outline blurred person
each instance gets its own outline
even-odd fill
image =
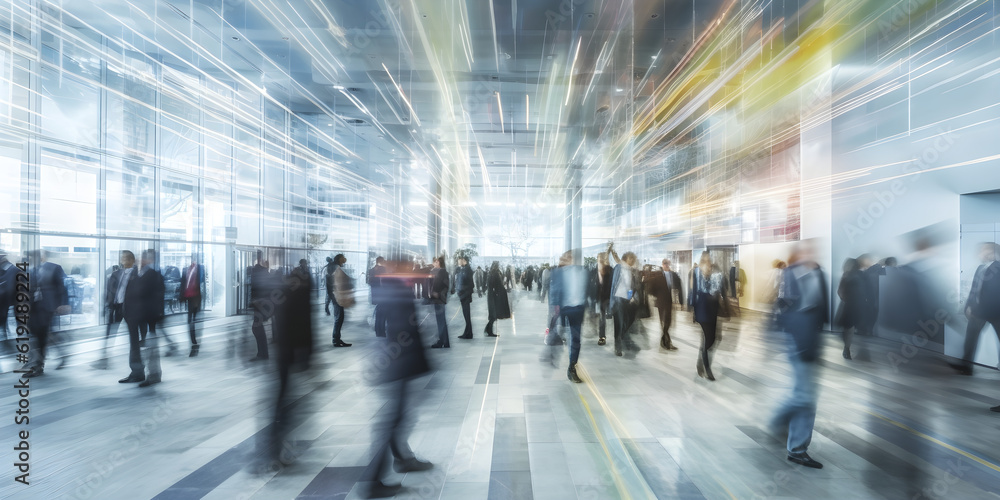
[[[488,322],[484,331],[487,337],[495,337],[499,336],[494,332],[494,323],[499,319],[509,319],[511,316],[510,304],[507,296],[507,289],[499,266],[499,262],[494,261],[486,278],[488,314]]]
[[[433,305],[435,313],[438,332],[438,341],[430,346],[433,348],[450,348],[450,342],[448,334],[448,329],[446,313],[446,306],[449,288],[449,275],[445,267],[445,257],[437,257],[432,260],[431,281],[429,296],[429,301]]]
[[[701,326],[703,334],[699,355],[696,367],[698,375],[710,381],[715,381],[711,368],[711,359],[717,343],[717,333],[720,302],[726,298],[722,295],[724,277],[714,264],[708,252],[704,251],[701,255],[698,267],[694,268],[688,297],[689,305],[693,312],[693,319]]]
[[[272,318],[274,306],[271,296],[271,282],[268,269],[267,261],[263,259],[263,252],[257,251],[257,263],[252,267],[250,275],[251,287],[251,303],[254,310],[251,331],[255,339],[257,348],[256,356],[250,359],[251,362],[269,359],[267,336],[264,327],[264,323]]]
[[[274,415],[270,434],[264,453],[265,458],[287,464],[291,459],[281,453],[288,447],[287,437],[299,417],[291,412],[294,405],[289,404],[288,397],[290,382],[293,373],[304,373],[308,371],[313,350],[313,319],[310,293],[312,289],[312,280],[307,259],[301,259],[298,266],[294,268],[277,283],[275,287],[285,299],[276,303],[273,316],[272,327],[275,344],[278,372],[278,388],[276,392]],[[307,377],[300,375],[303,380]]]
[[[328,256],[326,259],[327,264],[324,266],[325,274],[324,282],[326,291],[325,306],[325,312],[327,316],[331,315],[330,305],[334,300],[334,272],[336,268],[336,265],[333,258]]]
[[[570,381],[577,383],[582,382],[577,373],[576,366],[578,362],[581,344],[581,332],[586,304],[587,281],[588,277],[587,272],[583,267],[573,263],[574,259],[572,250],[564,253],[560,258],[558,267],[551,271],[551,279],[549,293],[549,304],[553,306],[559,322],[568,321],[570,336],[569,366],[567,372],[567,376]]]
[[[7,252],[0,249],[0,328],[4,333],[4,338],[10,336],[8,328],[9,314],[10,307],[15,304],[16,290],[16,277],[18,273],[18,268],[7,259]]]
[[[744,294],[747,281],[747,277],[745,272],[740,265],[740,260],[734,260],[729,270],[729,282],[731,286],[731,290],[729,295],[733,298],[734,312],[738,317],[740,311],[740,299]]]
[[[540,301],[545,302],[546,299],[551,289],[551,275],[552,273],[551,266],[544,264],[539,275],[539,282],[538,284]]]
[[[152,248],[142,252],[136,278],[132,283],[132,287],[138,287],[138,291],[141,295],[139,308],[143,317],[139,322],[140,346],[142,350],[141,355],[144,360],[147,373],[138,387],[146,387],[161,382],[162,376],[158,344],[157,325],[164,317],[165,282],[163,276],[156,268],[156,252]],[[127,301],[125,308],[129,307]]]
[[[641,279],[634,268],[637,259],[634,253],[626,252],[620,259],[610,243],[607,251],[617,263],[613,272],[611,288],[612,311],[614,316],[615,354],[622,357],[625,349],[632,351],[637,350],[629,335],[629,331],[635,322],[637,306],[639,299],[637,288]]]
[[[345,310],[354,305],[353,289],[354,287],[351,279],[342,268],[347,261],[346,257],[342,254],[338,254],[334,257],[331,265],[334,289],[333,294],[334,327],[332,335],[332,342],[334,347],[349,347],[353,344],[343,342],[341,334],[342,327],[345,320]]]
[[[965,303],[964,314],[968,318],[962,359],[960,363],[950,365],[963,375],[971,375],[981,333],[987,322],[992,326],[1000,338],[1000,266],[997,262],[1000,246],[990,241],[979,244],[978,257],[981,263],[975,272],[970,290]],[[1000,411],[1000,407],[994,407],[992,411]]]
[[[486,288],[485,284],[486,280],[486,274],[481,266],[477,266],[474,275],[474,281],[476,290],[478,297],[482,297],[484,292]]]
[[[683,303],[684,294],[680,284],[680,277],[671,268],[671,260],[664,258],[661,263],[661,269],[651,273],[647,279],[647,285],[649,292],[655,299],[655,306],[658,312],[661,329],[660,347],[667,350],[678,350],[672,343],[669,331],[672,324],[673,308],[673,295],[674,291],[679,293],[680,302]]]
[[[843,356],[846,360],[851,360],[851,350],[852,340],[856,329],[867,313],[866,309],[868,302],[868,285],[865,274],[861,271],[858,260],[851,258],[847,258],[844,263],[842,276],[838,288],[838,295],[842,301],[835,321],[842,330],[842,338],[844,343]]]
[[[599,285],[599,315],[598,319],[599,333],[598,345],[606,345],[606,325],[608,316],[611,311],[611,287],[613,279],[613,268],[609,265],[608,252],[602,252],[598,254],[598,269],[597,273]]]
[[[471,304],[474,285],[474,280],[473,273],[469,265],[468,260],[464,255],[460,255],[457,260],[459,265],[455,270],[453,283],[451,293],[457,294],[461,304],[465,325],[464,333],[457,338],[464,339],[473,339],[473,329],[471,323]]]
[[[425,355],[418,326],[416,307],[412,292],[417,282],[427,278],[423,275],[408,273],[396,273],[403,263],[388,263],[389,272],[379,275],[385,302],[388,306],[387,337],[378,345],[373,365],[375,382],[381,385],[387,404],[383,406],[372,433],[372,460],[362,474],[362,495],[368,498],[382,498],[394,496],[403,486],[388,483],[390,453],[392,457],[392,469],[399,473],[404,473],[430,470],[434,465],[417,457],[407,442],[414,421],[409,403],[420,399],[409,381],[431,372],[431,368]]]
[[[380,256],[376,258],[375,265],[371,268],[367,274],[367,278],[370,290],[371,301],[374,310],[373,314],[375,337],[386,337],[385,326],[387,311],[385,306],[381,304],[382,300],[380,287],[380,281],[377,277],[386,272],[385,261],[384,257]]]
[[[873,260],[871,256],[866,253],[857,258],[858,268],[863,278],[864,300],[861,304],[861,310],[857,320],[856,330],[864,335],[874,335],[875,326],[878,319],[880,286],[879,277],[885,274],[884,267]]]
[[[533,288],[535,280],[535,271],[534,266],[528,266],[522,275],[521,280],[524,286],[526,291],[530,292],[533,291]]]
[[[105,341],[100,358],[90,365],[97,369],[107,369],[108,365],[107,352],[112,332],[116,333],[123,319],[123,307],[127,285],[136,275],[134,266],[135,262],[134,253],[128,250],[120,251],[119,269],[115,270],[108,279],[106,287],[105,306],[107,313],[107,319]]]
[[[789,359],[792,366],[794,379],[791,395],[779,408],[772,421],[771,428],[779,432],[787,429],[787,460],[807,467],[820,469],[824,465],[808,456],[807,450],[810,443],[816,416],[818,390],[817,373],[822,344],[820,336],[823,326],[828,320],[828,301],[825,274],[815,261],[811,242],[807,240],[796,243],[789,261],[790,265],[784,271],[778,300],[780,313],[778,323],[782,330],[787,333],[789,342]]]
[[[22,370],[27,370],[23,376],[29,378],[44,374],[45,359],[50,341],[52,321],[56,315],[70,314],[69,297],[65,284],[66,274],[61,266],[48,261],[47,250],[35,250],[29,255],[35,266],[29,270],[29,289],[31,293],[30,313],[28,323],[30,334],[34,339],[29,362]],[[64,356],[56,369],[62,368],[68,359]]]
[[[203,302],[203,295],[202,291],[205,284],[205,271],[204,266],[199,263],[197,253],[191,254],[191,264],[183,269],[181,280],[181,297],[187,306],[187,320],[191,345],[189,357],[196,357],[200,348],[196,334],[196,324],[197,314],[201,311]]]

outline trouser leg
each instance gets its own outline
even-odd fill
[[[471,337],[473,334],[473,329],[471,325],[471,300],[461,301],[463,316],[466,324],[465,329],[463,335]]]
[[[714,347],[716,340],[717,319],[713,318],[708,321],[701,324],[703,332],[702,344],[700,350],[699,365],[705,368],[706,374],[711,375],[711,358],[710,354]]]
[[[985,325],[986,321],[977,317],[973,316],[969,318],[965,337],[963,355],[963,363],[971,367],[974,361],[978,345],[981,332]]]
[[[672,345],[672,341],[669,332],[672,321],[671,315],[672,311],[668,308],[658,308],[659,318],[662,332],[661,337],[661,347],[667,348]]]
[[[140,377],[144,376],[144,366],[142,361],[141,352],[140,321],[135,319],[126,320],[129,333],[129,364],[131,372],[130,376],[135,377]]]
[[[255,309],[251,330],[255,339],[257,347],[257,358],[268,358],[269,356],[266,334],[264,328],[264,317],[263,312],[258,308]]]
[[[606,317],[609,305],[608,301],[602,300],[599,303],[599,316],[598,320],[599,326],[599,339],[606,339],[606,329],[607,317]]]
[[[448,330],[445,306],[444,304],[434,304],[436,319],[438,330],[438,343],[443,346],[450,346],[450,343],[448,335]]]
[[[332,340],[335,342],[341,342],[341,332],[345,317],[345,312],[344,308],[334,301],[333,304],[333,309],[335,320]]]
[[[569,356],[570,367],[575,366],[579,359],[581,344],[581,334],[585,306],[570,307],[564,314],[569,323],[570,339],[570,348]]]
[[[200,301],[196,299],[188,301],[188,309],[187,318],[189,329],[189,335],[192,346],[198,345],[196,330],[196,320],[198,312],[200,312]]]
[[[148,371],[147,377],[153,379],[159,379],[161,375],[160,357],[158,347],[159,340],[157,334],[155,322],[148,322],[143,337],[141,344],[142,345],[143,357],[146,362],[146,367]]]

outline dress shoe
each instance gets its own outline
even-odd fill
[[[155,377],[151,377],[145,378],[147,379],[140,383],[138,387],[142,388],[150,386],[161,382],[161,378],[159,376]]]
[[[677,351],[678,349],[676,346],[671,343],[667,348],[668,350],[673,351]]]
[[[1000,405],[989,408],[991,409],[989,410],[991,411],[1000,413]]]
[[[616,349],[615,354],[615,355],[619,357],[623,356],[623,351],[619,349]]]
[[[962,364],[954,363],[949,363],[949,365],[961,375],[971,376],[973,374],[973,370],[971,366]]]
[[[404,460],[394,460],[393,469],[398,473],[416,472],[429,470],[433,468],[433,464],[426,461],[422,461],[415,457]]]
[[[575,383],[582,383],[582,381],[579,377],[577,373],[575,365],[573,365],[568,368],[567,374],[569,380]]]
[[[851,354],[849,350],[844,350],[843,353],[843,358],[847,360],[852,360]]]
[[[487,333],[486,336],[491,337],[497,337],[500,335],[493,333]]]
[[[342,342],[344,341],[334,341],[333,344],[334,347],[349,347],[353,344]]]
[[[130,375],[126,377],[119,380],[119,383],[135,383],[142,382],[146,379],[144,375],[136,376]]]
[[[474,337],[471,335],[462,335],[457,337],[457,338],[462,339],[471,339]]]
[[[788,461],[801,465],[812,468],[819,469],[823,469],[823,464],[813,459],[806,453],[802,453],[801,455],[795,455],[789,454],[787,457]]]
[[[378,498],[387,498],[395,496],[402,488],[402,484],[388,485],[380,481],[377,481],[370,484],[363,493],[364,497],[369,499]]]
[[[670,344],[666,337],[664,336],[665,337],[661,337],[660,347],[664,349],[669,349]]]
[[[599,338],[598,343],[599,347],[600,346],[606,345],[606,339],[604,338]]]
[[[40,376],[44,374],[44,369],[40,368],[32,368],[31,370],[26,373],[23,374],[22,377],[27,378],[31,378]]]
[[[270,358],[267,356],[259,356],[259,355],[254,357],[249,360],[250,362],[263,361],[267,360]]]
[[[200,346],[196,344],[192,346],[189,355],[189,357],[195,357],[197,356],[199,352]]]

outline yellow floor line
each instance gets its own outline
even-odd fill
[[[947,443],[941,441],[933,437],[918,431],[906,425],[871,411],[865,410],[870,414],[900,428],[908,431],[922,438],[932,442],[938,445],[963,456],[995,471],[1000,472],[1000,466],[987,461],[970,453],[955,447]]]
[[[578,394],[581,400],[591,422],[602,448],[608,459],[615,484],[622,498],[631,499],[631,498],[623,482],[603,436],[598,427],[598,425],[583,394]]]

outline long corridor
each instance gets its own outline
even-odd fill
[[[973,377],[959,377],[934,356],[868,337],[857,340],[855,361],[842,360],[837,337],[826,334],[816,430],[810,453],[827,466],[819,471],[787,463],[783,439],[768,432],[767,421],[789,389],[790,377],[781,335],[769,331],[761,314],[749,311],[721,325],[723,339],[714,360],[716,383],[698,377],[694,369],[700,335],[687,312],[675,312],[674,352],[659,350],[655,319],[643,319],[640,353],[633,359],[615,357],[612,345],[597,346],[596,318],[588,314],[584,329],[580,371],[583,385],[566,380],[566,347],[557,348],[557,368],[542,360],[549,348],[542,345],[547,307],[528,291],[513,292],[514,319],[498,322],[498,339],[484,338],[485,300],[473,300],[474,340],[455,339],[464,326],[457,304],[448,304],[451,349],[427,349],[435,371],[414,382],[415,424],[410,442],[417,456],[435,464],[433,470],[400,476],[404,489],[398,498],[441,499],[730,499],[775,498],[837,499],[996,498],[1000,487],[1000,455],[991,443],[1000,422],[988,409],[1000,395],[997,371],[980,369]],[[247,362],[254,348],[243,317],[207,322],[201,355],[163,359],[163,382],[146,391],[115,381],[127,371],[126,341],[111,350],[110,371],[91,369],[96,341],[76,342],[66,367],[31,380],[31,499],[358,499],[360,471],[372,460],[369,436],[373,420],[385,402],[367,374],[383,349],[369,329],[363,304],[349,311],[343,337],[354,347],[335,349],[329,346],[332,320],[315,306],[318,348],[310,371],[294,375],[292,410],[298,418],[279,463],[263,461],[258,452],[273,414],[274,366]],[[427,346],[436,330],[431,310],[422,310],[421,329]],[[8,482],[0,492],[3,498],[27,498]],[[185,352],[183,325],[167,328]],[[16,408],[15,391],[7,390],[0,402],[5,408]],[[9,422],[1,429],[11,435],[15,427]]]

